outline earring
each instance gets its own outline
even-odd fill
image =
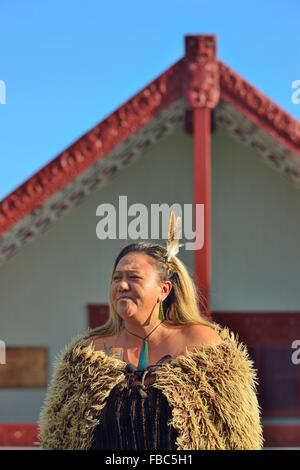
[[[163,306],[162,302],[160,302],[159,307],[159,317],[158,317],[160,321],[164,320],[164,315]]]

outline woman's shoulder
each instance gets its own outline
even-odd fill
[[[221,330],[214,324],[210,325],[200,324],[187,324],[183,325],[170,322],[166,322],[166,326],[171,327],[173,334],[176,333],[177,348],[188,346],[189,348],[221,343],[222,339],[218,333]],[[107,336],[100,335],[98,334],[92,335],[86,339],[84,345],[87,346],[92,345],[95,351],[103,350],[108,354],[110,354],[112,348],[121,347],[125,348],[125,344],[122,340],[122,334],[118,333]]]
[[[183,335],[188,341],[188,343],[201,346],[204,345],[219,344],[222,340],[222,339],[218,332],[220,330],[214,325],[195,324],[191,325],[186,325],[183,331]]]
[[[85,340],[84,345],[87,346],[91,345],[93,346],[95,350],[103,350],[107,352],[109,348],[113,347],[114,344],[116,340],[117,335],[116,334],[107,336],[101,336],[96,334],[91,336]]]

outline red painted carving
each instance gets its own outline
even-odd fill
[[[28,180],[0,202],[0,236],[18,221],[42,205],[43,202],[69,183],[81,173],[134,133],[163,109],[167,107],[175,100],[181,97],[182,89],[182,60],[180,60],[117,110],[83,136],[44,167]]]
[[[300,123],[259,91],[221,61],[219,61],[221,93],[221,97],[227,101],[242,112],[259,126],[264,129],[294,153],[300,156]]]
[[[216,46],[216,37],[207,35],[205,36],[186,36],[186,54],[184,60],[184,76],[183,87],[184,95],[188,103],[192,107],[206,107],[213,108],[217,106],[220,94],[219,79],[219,65],[215,58]]]
[[[175,100],[184,95],[190,107],[205,107],[213,108],[217,105],[220,94],[225,99],[294,153],[300,157],[300,123],[286,113],[279,107],[243,79],[226,65],[216,59],[216,41],[214,35],[186,36],[186,56],[177,62],[117,110],[79,139],[28,180],[0,202],[0,236],[24,217],[40,206],[50,197],[69,183],[81,173],[134,133]]]

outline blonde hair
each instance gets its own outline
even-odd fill
[[[118,255],[114,263],[111,278],[111,283],[116,268],[120,260],[129,253],[144,253],[153,258],[153,264],[158,273],[160,282],[169,280],[173,286],[168,296],[163,302],[164,318],[169,321],[178,325],[197,324],[212,326],[213,322],[203,317],[199,310],[198,303],[203,301],[203,298],[198,294],[194,283],[185,265],[174,255],[169,262],[167,271],[164,267],[167,257],[167,253],[166,248],[156,244],[138,242],[125,246]],[[115,309],[114,310],[111,294],[109,305],[110,309],[109,318],[105,324],[88,331],[85,337],[88,338],[92,336],[111,336],[121,331],[124,327],[124,322]]]

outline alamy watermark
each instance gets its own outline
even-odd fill
[[[0,104],[6,104],[6,85],[4,81],[2,80],[0,80]]]
[[[6,346],[4,341],[2,340],[0,340],[0,364],[6,364]]]
[[[292,355],[291,359],[293,364],[295,365],[299,365],[300,363],[300,340],[294,340],[291,346],[292,349],[296,349],[295,350]]]
[[[111,203],[104,203],[99,205],[96,210],[96,215],[102,217],[96,227],[96,234],[98,238],[102,240],[109,239],[129,239],[133,240],[142,239],[146,240],[151,239],[155,240],[160,239],[160,214],[162,219],[162,239],[168,239],[168,235],[170,215],[171,210],[173,210],[176,218],[180,216],[182,221],[180,238],[184,235],[185,240],[195,240],[192,242],[186,242],[185,245],[186,250],[200,250],[204,245],[204,204],[184,204],[182,211],[182,206],[176,202],[170,206],[166,203],[158,204],[151,204],[150,211],[143,203],[137,203],[127,206],[127,196],[122,194],[119,198],[119,206],[118,211]],[[195,231],[193,231],[193,209],[195,209]],[[135,218],[132,220],[128,221],[128,216]],[[117,218],[118,220],[118,235],[117,232]]]
[[[299,104],[300,102],[300,80],[294,80],[291,85],[293,89],[297,89],[292,93],[291,99],[293,104]]]

